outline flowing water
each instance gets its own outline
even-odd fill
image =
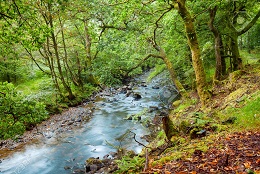
[[[133,134],[126,132],[133,131],[136,135],[136,139],[144,144],[147,144],[144,140],[140,138],[144,135],[149,134],[149,130],[138,121],[134,120],[126,120],[125,118],[130,115],[137,114],[143,111],[144,109],[156,106],[160,108],[163,104],[158,94],[164,90],[163,88],[155,89],[154,86],[159,86],[160,79],[155,80],[152,82],[145,85],[141,85],[141,81],[145,81],[147,74],[146,74],[136,79],[137,83],[133,88],[133,92],[141,94],[142,98],[135,101],[133,97],[128,97],[124,94],[116,93],[110,96],[106,96],[101,100],[95,102],[93,116],[89,121],[83,124],[80,128],[68,131],[25,146],[22,150],[14,150],[14,153],[0,162],[0,173],[9,174],[61,174],[72,173],[73,170],[77,168],[82,168],[86,159],[90,157],[102,157],[110,152],[114,152],[117,150],[113,147],[111,145],[123,147],[136,152],[140,152],[142,148],[133,138]],[[153,117],[155,113],[149,113],[142,117],[142,121],[149,117]],[[79,106],[78,109],[89,109],[90,106],[86,105],[87,106]]]

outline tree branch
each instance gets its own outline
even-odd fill
[[[30,55],[31,58],[39,69],[46,74],[50,75],[51,74],[43,70],[34,58],[30,51],[26,48],[25,47],[26,52]]]
[[[238,32],[238,35],[241,35],[248,31],[256,22],[260,16],[260,10],[259,10],[255,17],[246,25],[248,26],[245,26],[242,30]]]
[[[10,19],[14,19],[13,18],[1,12],[0,11],[0,15],[4,17],[6,17]]]
[[[159,55],[151,54],[148,55],[144,58],[140,61],[142,62],[140,62],[135,66],[129,69],[119,69],[124,71],[128,72],[126,73],[128,74],[135,69],[139,67],[147,60],[152,57],[157,58],[163,59],[161,58],[164,58]]]
[[[136,137],[136,133],[135,133],[131,131],[130,132],[134,134],[134,138],[133,136],[134,139],[138,144],[143,146],[144,147],[149,148],[146,146],[142,143],[138,141],[137,141],[135,137]]]
[[[155,23],[156,27],[154,30],[153,34],[154,34],[153,38],[155,45],[157,45],[156,40],[156,31],[159,27],[159,22],[164,16],[166,14],[171,11],[174,7],[173,6],[169,6],[171,7],[169,8],[163,13],[162,14],[156,21]]]

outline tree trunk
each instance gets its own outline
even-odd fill
[[[77,80],[74,75],[68,63],[68,59],[67,48],[65,40],[63,25],[61,19],[59,15],[59,22],[61,29],[62,41],[64,53],[64,64],[65,62],[64,68],[65,68],[67,77],[68,77],[68,73],[67,72],[69,72],[70,76],[70,77],[72,81],[75,86],[79,86],[79,82],[78,84]]]
[[[57,65],[58,70],[62,84],[67,92],[68,92],[68,98],[72,100],[73,99],[76,97],[74,96],[70,87],[66,82],[62,71],[61,65],[60,58],[58,50],[58,47],[56,39],[54,32],[54,27],[52,17],[53,16],[49,15],[49,23],[52,30],[51,31],[51,37],[53,44],[53,46],[55,54]],[[51,11],[51,6],[52,5],[48,4],[49,11]]]
[[[235,6],[234,11],[232,22],[233,23],[229,23],[230,35],[230,46],[232,54],[233,61],[232,62],[233,66],[233,70],[237,70],[242,68],[242,60],[240,57],[239,53],[238,36],[240,36],[249,30],[256,22],[260,16],[260,10],[258,10],[258,11],[252,20],[243,28],[239,30],[238,31],[235,27],[237,24],[237,20],[238,16],[236,13],[236,7],[238,6]],[[227,21],[231,21],[230,20],[227,16]]]
[[[215,9],[210,9],[210,18],[209,27],[212,32],[214,36],[215,48],[216,68],[214,78],[214,79],[218,80],[222,80],[223,75],[225,75],[226,68],[225,59],[222,57],[224,53],[223,50],[223,45],[221,35],[217,28],[215,27],[213,23],[214,23],[214,19],[217,11],[217,7],[213,8]]]
[[[85,46],[86,54],[85,67],[85,71],[89,71],[90,73],[89,72],[89,77],[88,81],[91,83],[95,84],[97,83],[92,73],[93,69],[92,68],[92,63],[91,46],[91,38],[89,34],[88,23],[87,19],[84,19],[83,22],[84,22],[84,26],[85,40]]]
[[[185,0],[176,0],[177,6],[178,11],[183,20],[185,25],[186,35],[188,40],[188,44],[190,48],[192,55],[192,60],[193,66],[195,73],[196,78],[197,90],[201,102],[203,106],[205,105],[207,100],[210,98],[209,94],[206,90],[206,76],[204,70],[203,63],[201,59],[201,55],[196,33],[192,18],[190,14],[185,5]]]
[[[178,91],[181,95],[181,96],[185,98],[187,97],[187,93],[186,91],[178,79],[174,69],[164,50],[165,49],[163,49],[159,46],[157,44],[154,40],[149,40],[149,41],[152,45],[154,48],[155,49],[159,52],[159,56],[152,56],[154,57],[161,58],[164,62],[166,66],[168,71],[169,71],[171,79],[173,82]],[[150,56],[146,57],[149,58],[149,57]]]
[[[232,32],[230,42],[230,46],[232,54],[232,58],[233,70],[235,71],[242,68],[242,58],[241,60],[239,52],[238,39],[238,34],[236,32]]]
[[[185,98],[187,97],[187,93],[183,86],[178,79],[174,69],[171,62],[170,61],[167,56],[165,52],[161,47],[160,50],[160,55],[166,66],[168,71],[169,71],[171,79],[176,87],[178,91],[181,95],[181,96]]]

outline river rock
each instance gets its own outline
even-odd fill
[[[143,97],[139,94],[138,93],[134,93],[133,98],[136,100],[138,100],[142,98]]]
[[[113,158],[117,156],[117,152],[109,152],[109,153]]]
[[[128,93],[127,92],[127,86],[123,86],[119,91],[119,93],[124,94]]]
[[[129,97],[133,92],[129,90],[127,91],[125,96],[128,97]]]
[[[152,89],[159,89],[161,87],[157,86],[152,86]]]
[[[155,111],[159,110],[158,106],[150,106],[148,112],[151,113]]]
[[[72,125],[74,122],[75,121],[70,121],[66,124],[68,125]]]
[[[108,159],[109,158],[109,154],[107,154],[103,156],[103,159]]]
[[[76,169],[72,171],[74,172],[72,173],[79,174],[84,174],[86,172],[82,169]]]
[[[71,169],[72,168],[68,166],[64,166],[64,169],[67,170]]]

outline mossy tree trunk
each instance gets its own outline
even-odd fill
[[[193,20],[185,4],[186,0],[175,0],[175,7],[178,11],[181,17],[184,22],[186,34],[188,42],[192,55],[192,59],[193,67],[195,72],[197,88],[197,91],[201,101],[202,105],[205,105],[207,100],[210,98],[209,94],[206,90],[206,76],[204,70],[203,62],[202,62],[200,50],[198,42],[197,36],[193,22]]]
[[[231,21],[232,22],[228,23],[229,33],[229,38],[230,36],[229,42],[230,40],[229,44],[230,50],[231,48],[232,58],[233,70],[237,70],[242,68],[242,60],[239,53],[238,37],[247,32],[257,21],[260,16],[260,10],[258,10],[258,11],[252,20],[246,25],[243,26],[245,27],[238,29],[236,29],[237,25],[237,21],[238,17],[237,12],[241,10],[241,6],[243,9],[243,5],[245,4],[239,5],[235,2],[234,1],[235,6],[234,7],[232,20],[229,19],[229,16],[227,16],[227,21]]]
[[[169,71],[171,79],[181,96],[185,98],[187,97],[187,93],[185,89],[178,79],[174,68],[171,62],[167,56],[167,55],[164,49],[159,46],[155,41],[155,38],[154,40],[150,40],[148,41],[152,44],[153,48],[159,52],[159,55],[154,55],[151,57],[161,58],[164,62],[168,71]]]
[[[236,32],[232,32],[230,42],[230,47],[232,55],[232,59],[233,69],[235,71],[242,68],[242,58],[241,60],[239,51],[238,42],[238,34]]]
[[[173,67],[172,63],[171,62],[168,58],[164,50],[165,49],[160,48],[159,53],[160,51],[160,57],[161,55],[162,59],[164,62],[168,71],[169,71],[171,79],[179,92],[180,93],[182,97],[186,98],[187,97],[187,93],[183,86],[178,79],[174,68]]]

